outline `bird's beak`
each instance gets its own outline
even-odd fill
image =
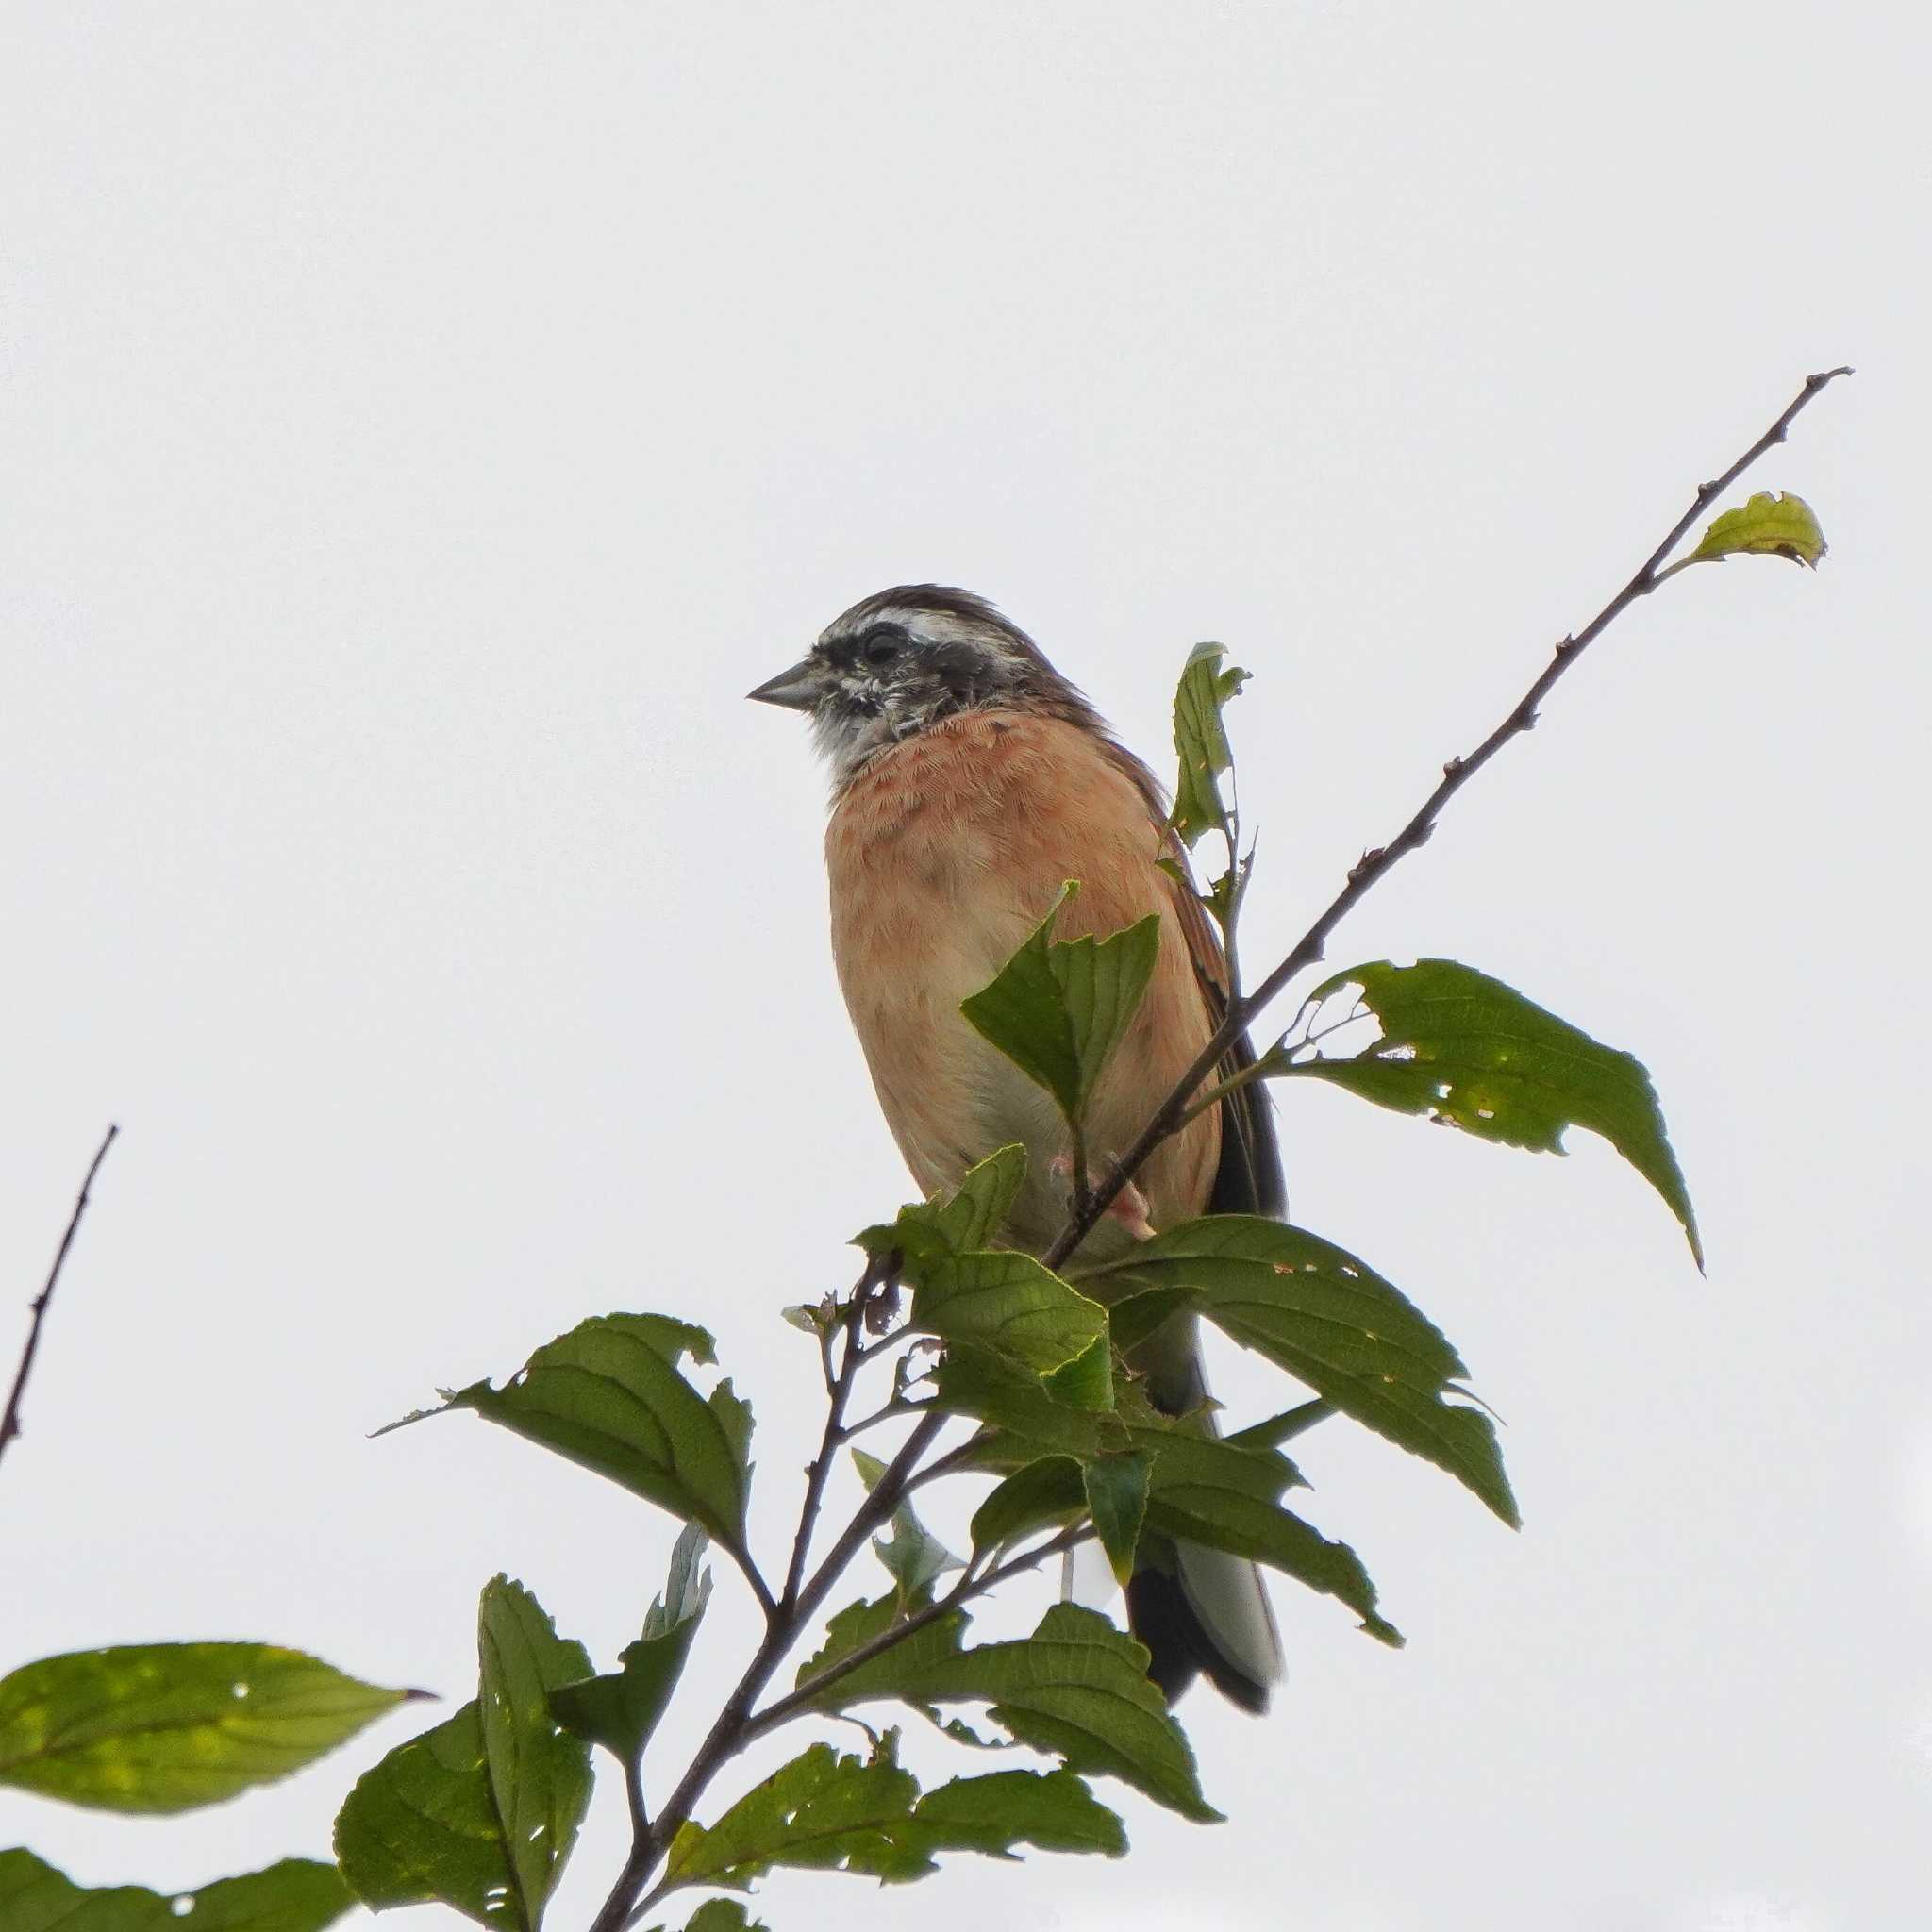
[[[746,694],[748,699],[797,710],[811,710],[821,696],[820,668],[811,657],[808,657]]]

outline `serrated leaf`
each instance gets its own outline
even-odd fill
[[[175,1813],[216,1803],[300,1770],[417,1692],[371,1686],[299,1651],[250,1641],[124,1645],[53,1657],[24,1666],[0,1681],[0,1782],[86,1807],[125,1812]]]
[[[1220,793],[1219,777],[1232,768],[1233,759],[1222,715],[1224,706],[1238,694],[1250,675],[1236,667],[1222,668],[1226,648],[1217,642],[1197,643],[1189,657],[1177,687],[1174,709],[1174,741],[1179,762],[1171,825],[1191,850],[1207,831],[1228,832],[1228,816]]]
[[[1074,1604],[1053,1606],[1030,1638],[933,1654],[913,1648],[918,1640],[882,1654],[827,1689],[818,1707],[831,1709],[878,1697],[899,1698],[920,1708],[958,1702],[985,1703],[997,1722],[1022,1742],[1062,1757],[1072,1771],[1115,1775],[1182,1815],[1208,1823],[1219,1817],[1201,1796],[1191,1751],[1168,1714],[1162,1695],[1146,1678],[1147,1651],[1103,1617]]]
[[[900,1604],[909,1605],[924,1601],[940,1575],[965,1567],[940,1541],[924,1529],[909,1498],[902,1501],[891,1517],[891,1536],[873,1538],[872,1548],[898,1587]],[[871,1491],[884,1474],[887,1465],[861,1450],[855,1449],[852,1455],[867,1491]]]
[[[1133,1573],[1135,1552],[1148,1505],[1155,1456],[1144,1448],[1120,1455],[1105,1456],[1090,1460],[1082,1470],[1085,1497],[1100,1543],[1118,1582],[1124,1586]]]
[[[763,1920],[750,1920],[742,1905],[736,1900],[714,1898],[705,1902],[686,1924],[683,1932],[772,1932]],[[668,1932],[668,1928],[660,1924],[651,1932]]]
[[[1324,1401],[1463,1482],[1511,1527],[1520,1522],[1489,1416],[1456,1400],[1467,1370],[1437,1326],[1365,1261],[1307,1231],[1253,1215],[1207,1215],[1141,1242],[1120,1264],[1137,1279],[1179,1285],[1194,1290],[1194,1306],[1224,1333],[1300,1378]]]
[[[391,1752],[354,1785],[336,1819],[334,1846],[343,1875],[360,1902],[375,1910],[433,1901],[446,1904],[483,1925],[524,1927],[500,1818],[495,1809],[486,1763],[479,1707],[473,1699],[443,1723]]]
[[[1225,1550],[1274,1568],[1319,1592],[1332,1596],[1360,1616],[1362,1629],[1381,1641],[1399,1647],[1402,1635],[1376,1610],[1376,1591],[1357,1556],[1347,1544],[1330,1540],[1275,1500],[1287,1487],[1302,1482],[1293,1465],[1278,1453],[1204,1436],[1184,1426],[1137,1429],[1136,1441],[1155,1458],[1144,1517],[1146,1529],[1180,1541]]]
[[[894,1222],[867,1228],[855,1238],[855,1244],[876,1257],[895,1250],[901,1254],[903,1279],[916,1286],[929,1263],[992,1246],[1023,1185],[1028,1163],[1024,1146],[1014,1143],[1001,1147],[969,1170],[953,1194],[902,1208]]]
[[[1014,1846],[1024,1842],[1042,1850],[1122,1857],[1127,1848],[1124,1825],[1116,1814],[1093,1798],[1083,1778],[1063,1768],[1045,1773],[1006,1771],[958,1778],[928,1792],[916,1806],[911,1823],[928,1851],[967,1850],[1011,1859]]]
[[[960,1012],[978,1032],[1052,1095],[1069,1123],[1079,1124],[1104,1068],[1137,1010],[1154,969],[1159,947],[1159,915],[1154,914],[1103,940],[1091,935],[1057,943],[1050,937],[1061,909],[1078,892],[1078,882],[1069,881],[1044,919],[988,986],[960,1004]]]
[[[552,1621],[526,1589],[500,1574],[483,1588],[478,1615],[479,1702],[486,1764],[526,1924],[535,1932],[591,1800],[591,1779],[587,1743],[560,1730],[549,1707],[550,1692],[590,1674],[590,1658],[582,1644],[558,1638]]]
[[[969,1743],[984,1745],[985,1741],[961,1726],[946,1723],[934,1706],[901,1697],[895,1686],[899,1674],[958,1653],[969,1618],[963,1610],[935,1618],[875,1657],[858,1664],[826,1686],[811,1701],[815,1708],[834,1713],[859,1703],[887,1699],[906,1702],[926,1721]],[[830,1618],[822,1646],[797,1669],[794,1687],[801,1689],[888,1632],[908,1616],[908,1607],[893,1594],[851,1604]]]
[[[748,1885],[774,1866],[841,1870],[899,1883],[929,1874],[938,1853],[965,1850],[1008,1858],[1022,1842],[1052,1850],[1118,1854],[1125,1842],[1118,1819],[1092,1799],[1082,1781],[1070,1772],[1008,1772],[955,1780],[922,1797],[916,1780],[897,1764],[897,1732],[886,1732],[868,1759],[840,1756],[827,1744],[814,1744],[745,1795],[708,1829],[682,1831],[675,1840],[666,1876],[671,1884]]]
[[[557,1721],[575,1735],[604,1746],[626,1765],[634,1763],[661,1718],[681,1674],[710,1591],[710,1573],[700,1564],[708,1540],[699,1525],[687,1524],[674,1547],[666,1588],[645,1615],[641,1638],[619,1653],[620,1670],[567,1684],[550,1693],[550,1708]]]
[[[963,1254],[936,1260],[926,1269],[913,1294],[912,1326],[949,1341],[984,1344],[1044,1375],[1080,1358],[1098,1342],[1104,1347],[1108,1327],[1105,1307],[1078,1292],[1029,1255],[1005,1250]],[[1076,1378],[1074,1386],[1091,1393],[1111,1393],[1110,1374],[1098,1384],[1090,1377]]]
[[[192,1890],[164,1894],[133,1885],[89,1889],[75,1885],[64,1874],[25,1849],[0,1850],[0,1924],[8,1932],[175,1932],[184,1924],[196,1932],[321,1932],[350,1909],[355,1902],[334,1865],[300,1858],[288,1858],[258,1872],[212,1882]]]
[[[1385,961],[1354,967],[1330,978],[1310,996],[1316,1003],[1353,984],[1381,1027],[1381,1037],[1353,1058],[1311,1058],[1282,1067],[1281,1076],[1322,1079],[1398,1111],[1426,1115],[1491,1141],[1539,1151],[1562,1153],[1564,1132],[1573,1124],[1604,1136],[1653,1186],[1680,1221],[1700,1269],[1704,1260],[1692,1209],[1648,1073],[1634,1057],[1594,1040],[1493,978],[1453,961],[1427,958],[1406,968]]]
[[[1196,1307],[1232,1338],[1286,1369],[1335,1407],[1453,1474],[1513,1527],[1520,1522],[1490,1418],[1457,1399],[1468,1370],[1448,1341],[1407,1298],[1358,1257],[1304,1230],[1252,1215],[1215,1215],[1175,1226],[1137,1246],[1116,1271],[1134,1279],[1190,1289]]]
[[[591,1789],[588,1746],[561,1733],[549,1713],[549,1694],[590,1673],[583,1645],[558,1637],[533,1595],[501,1576],[486,1586],[478,1607],[479,1696],[441,1724],[391,1752],[357,1782],[336,1819],[335,1850],[344,1876],[360,1901],[374,1908],[439,1901],[485,1924],[535,1932],[582,1821]]]
[[[1724,512],[1710,524],[1687,561],[1721,560],[1731,554],[1778,555],[1813,569],[1827,551],[1820,524],[1807,503],[1793,493],[1757,492],[1743,506]]]
[[[1124,1424],[1111,1412],[1073,1407],[1058,1400],[1037,1375],[989,1348],[961,1343],[950,1346],[934,1374],[934,1403],[947,1412],[972,1416],[995,1426],[999,1434],[981,1440],[976,1463],[981,1468],[1014,1469],[1042,1454],[1060,1453],[1084,1460],[1102,1454],[1125,1451],[1133,1446]]]
[[[726,1547],[741,1548],[749,1473],[744,1456],[751,1427],[750,1410],[723,1382],[710,1399],[701,1396],[676,1366],[686,1354],[701,1364],[713,1361],[711,1337],[703,1329],[660,1315],[616,1314],[590,1320],[541,1348],[501,1391],[482,1381],[449,1397],[443,1409],[469,1409],[621,1485],[678,1516],[697,1521]]]
[[[682,1830],[674,1841],[665,1874],[667,1883],[746,1886],[774,1866],[868,1872],[894,1862],[891,1828],[908,1819],[920,1790],[914,1777],[896,1764],[896,1734],[887,1733],[869,1759],[841,1756],[826,1743],[815,1744],[774,1773],[727,1809],[711,1826]]]

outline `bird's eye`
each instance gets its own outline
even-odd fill
[[[863,656],[868,663],[874,666],[882,666],[891,661],[899,653],[906,641],[905,633],[895,626],[879,626],[868,634],[863,645]]]

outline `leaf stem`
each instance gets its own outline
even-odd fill
[[[1406,856],[1427,841],[1446,803],[1511,740],[1534,727],[1540,706],[1559,679],[1616,618],[1665,580],[1664,560],[1710,504],[1768,450],[1784,441],[1793,420],[1828,384],[1852,370],[1840,367],[1811,375],[1769,428],[1717,477],[1698,487],[1689,507],[1627,581],[1582,629],[1556,644],[1551,659],[1496,727],[1473,751],[1445,762],[1441,778],[1402,829],[1386,845],[1367,849],[1331,902],[1252,994],[1232,997],[1222,1023],[1140,1134],[1092,1189],[1083,1209],[1074,1213],[1041,1259],[1050,1270],[1060,1268],[1159,1143],[1181,1127],[1195,1091],[1251,1023],[1301,972],[1323,958],[1329,937],[1350,910]]]

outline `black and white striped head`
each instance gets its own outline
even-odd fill
[[[1058,675],[1031,640],[982,598],[960,589],[923,584],[885,590],[858,603],[828,625],[805,658],[748,694],[751,698],[808,713],[818,746],[832,767],[835,787],[842,784],[874,753],[962,710],[1036,708],[1098,726],[1099,721],[1079,692]]]

